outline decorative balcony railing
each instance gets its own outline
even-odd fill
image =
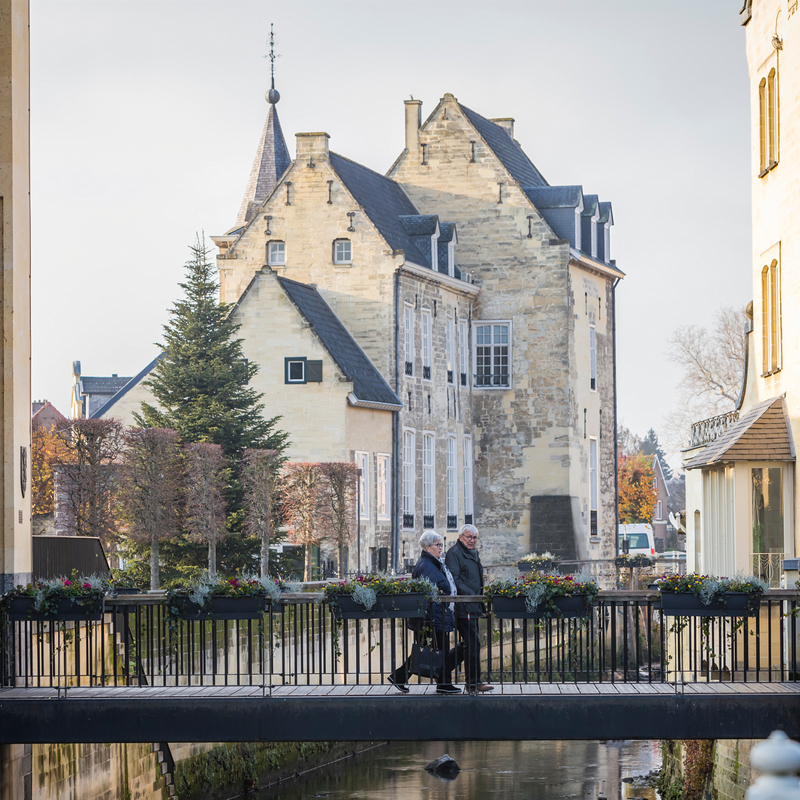
[[[689,447],[691,448],[700,446],[714,441],[721,435],[734,423],[739,419],[739,411],[732,411],[692,424]]]
[[[751,553],[752,571],[753,574],[768,583],[771,588],[780,588],[781,580],[781,562],[785,557],[785,553]]]

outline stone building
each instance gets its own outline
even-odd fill
[[[116,395],[131,381],[131,377],[119,377],[116,373],[109,377],[83,376],[81,372],[81,361],[73,361],[73,384],[71,400],[71,418],[76,419],[90,418],[96,416],[98,411],[111,399]]]
[[[751,145],[753,300],[748,307],[745,372],[742,392],[735,411],[694,424],[685,465],[687,472],[686,498],[687,568],[721,575],[756,572],[776,586],[781,583],[781,564],[788,559],[792,568],[787,587],[796,579],[798,478],[795,468],[795,442],[800,431],[800,313],[800,280],[793,266],[800,257],[800,203],[795,187],[800,173],[800,140],[791,134],[800,120],[800,41],[800,16],[796,2],[787,4],[774,0],[746,0],[740,14],[745,30],[751,101]]]
[[[406,148],[385,176],[331,151],[326,132],[296,134],[297,158],[290,160],[276,109],[279,94],[270,90],[268,115],[235,227],[215,237],[221,300],[233,306],[246,357],[260,366],[253,383],[290,437],[289,458],[296,461],[354,460],[362,470],[362,564],[375,564],[375,554],[387,549],[389,568],[404,568],[417,559],[421,530],[433,527],[452,540],[466,521],[479,525],[484,564],[509,565],[525,552],[548,549],[567,562],[598,561],[615,556],[616,510],[614,288],[623,275],[610,258],[611,205],[575,186],[549,186],[513,137],[513,119],[488,120],[446,95],[423,126],[419,101],[406,102]],[[117,416],[126,422],[148,392],[141,384],[153,363],[94,414]],[[361,373],[341,358],[341,348],[362,356]],[[376,395],[365,396],[358,386],[367,372]],[[298,298],[314,298],[311,312]]]

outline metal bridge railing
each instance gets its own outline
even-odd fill
[[[0,685],[18,687],[248,685],[290,685],[385,684],[391,671],[407,658],[415,635],[405,620],[347,620],[337,623],[328,607],[317,603],[318,594],[288,594],[281,609],[255,620],[185,622],[168,618],[162,594],[107,598],[103,622],[39,622],[0,620]],[[478,619],[482,680],[497,683],[586,683],[781,682],[798,680],[798,603],[800,595],[796,590],[771,590],[765,594],[757,616],[703,618],[663,617],[656,592],[648,591],[604,591],[597,599],[588,618],[536,620],[496,619],[491,613]],[[454,652],[461,660],[453,676],[455,683],[464,683],[464,645]],[[444,646],[449,650],[456,647],[457,633],[449,633]],[[469,603],[481,598],[443,598],[442,602]]]

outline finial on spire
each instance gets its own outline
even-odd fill
[[[271,22],[270,31],[270,36],[269,41],[270,49],[269,56],[264,56],[270,59],[271,87],[266,96],[266,98],[270,104],[276,104],[280,99],[280,93],[275,89],[274,74],[274,64],[277,57],[274,51],[274,46],[275,42],[274,37],[273,25]]]

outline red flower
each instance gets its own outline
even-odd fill
[[[64,582],[64,586],[71,586],[71,581],[70,581],[67,579],[65,579]]]
[[[82,588],[89,589],[91,588],[91,584],[87,583],[84,583]]]

